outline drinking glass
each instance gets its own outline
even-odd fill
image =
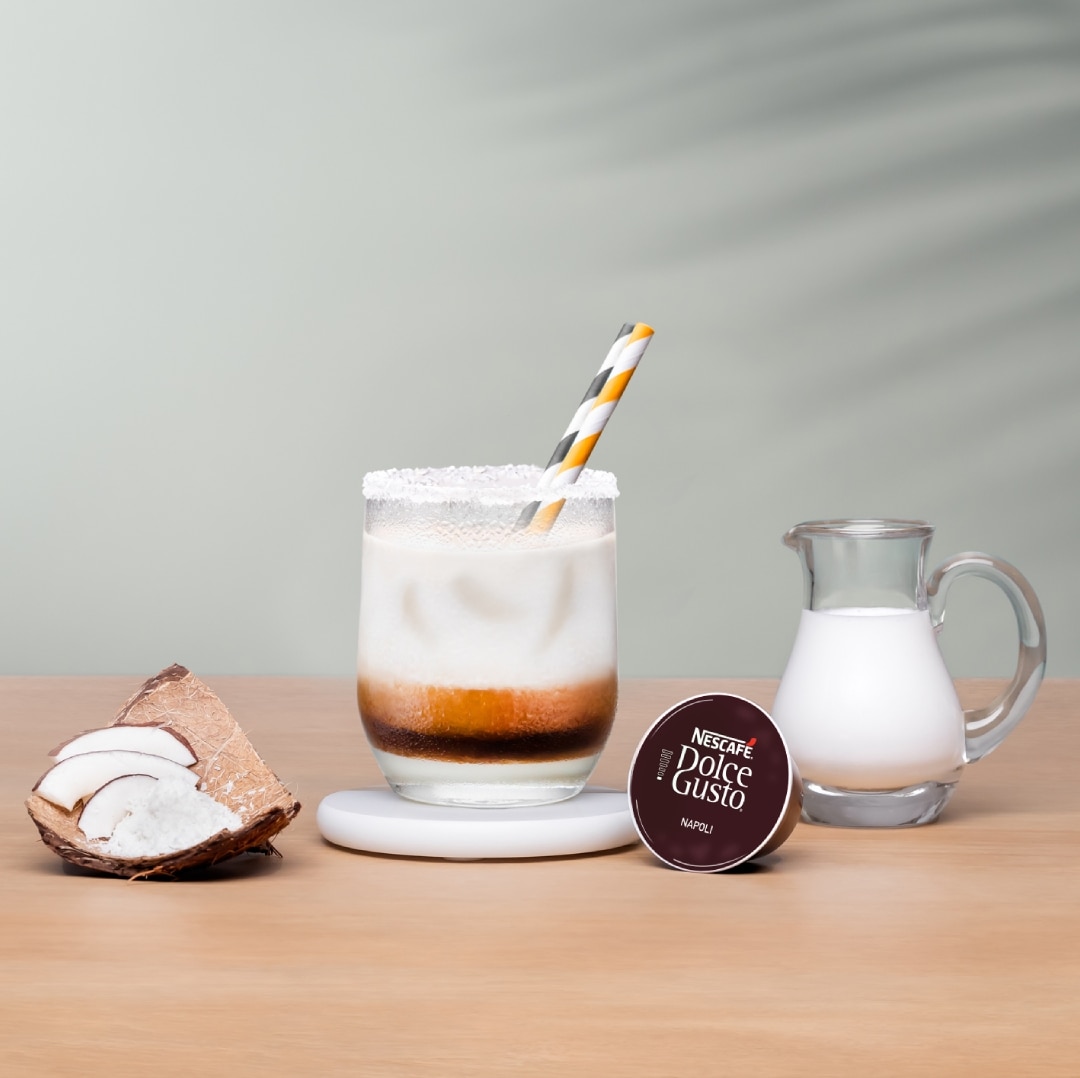
[[[614,718],[617,696],[615,502],[618,486],[610,473],[587,470],[565,490],[566,501],[551,530],[543,534],[521,526],[522,513],[536,497],[541,468],[509,466],[383,470],[365,475],[357,691],[361,719],[375,758],[390,787],[405,798],[435,804],[495,807],[544,804],[571,798],[583,788],[605,744]]]

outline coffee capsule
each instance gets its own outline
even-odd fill
[[[801,810],[803,792],[799,774],[778,728],[764,710],[742,697],[721,693],[697,695],[674,705],[655,722],[639,744],[631,764],[628,789],[634,823],[642,842],[663,862],[680,870],[718,873],[775,850],[791,835]]]

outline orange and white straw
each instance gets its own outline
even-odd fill
[[[642,322],[623,326],[548,463],[539,485],[543,493],[540,499],[525,507],[519,519],[517,526],[535,532],[546,532],[551,529],[565,501],[558,491],[577,479],[632,376],[653,335],[653,329]]]

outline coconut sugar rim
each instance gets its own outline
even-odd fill
[[[537,497],[544,469],[530,465],[504,465],[500,466],[461,466],[437,468],[393,469],[369,472],[363,477],[363,496],[370,501],[396,501],[433,504],[450,502],[483,506],[507,506],[528,502]],[[584,469],[576,482],[560,488],[559,495],[569,501],[614,499],[619,495],[614,473],[600,470]]]

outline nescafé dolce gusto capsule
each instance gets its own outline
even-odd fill
[[[803,785],[781,734],[764,709],[741,697],[719,693],[698,695],[674,705],[656,721],[639,744],[631,765],[628,790],[635,827],[644,844],[662,861],[675,868],[697,872],[719,872],[774,851],[789,837],[800,815]]]

